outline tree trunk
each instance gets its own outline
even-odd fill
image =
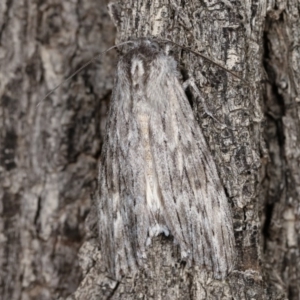
[[[137,37],[153,37],[169,39],[203,54],[241,76],[248,84],[195,55],[178,47],[173,47],[174,56],[178,62],[184,79],[193,78],[201,92],[202,100],[191,89],[187,94],[214,158],[232,210],[236,245],[236,264],[233,272],[222,282],[203,274],[198,267],[188,268],[180,264],[178,247],[162,236],[157,237],[148,251],[149,263],[146,270],[117,282],[106,275],[101,264],[101,246],[94,231],[95,209],[91,204],[96,187],[97,169],[116,60],[115,51],[110,51],[62,86],[36,107],[45,94],[96,54],[112,45],[115,39],[114,27],[107,13],[105,1],[39,1],[7,0],[0,4],[0,89],[1,101],[0,238],[0,299],[185,299],[300,299],[299,283],[299,192],[300,182],[298,157],[300,140],[298,105],[299,76],[299,3],[295,1],[166,1],[124,0],[109,6],[117,31],[117,42],[131,40]],[[213,118],[205,114],[204,105],[212,112]]]
[[[92,65],[55,92],[36,107],[45,94],[97,53],[113,45],[115,37],[113,25],[107,12],[105,1],[68,1],[2,0],[0,7],[0,31],[1,43],[0,47],[1,71],[0,77],[1,113],[1,156],[0,255],[0,298],[5,300],[18,299],[57,299],[66,297],[76,290],[82,278],[82,273],[78,263],[77,254],[85,236],[84,220],[91,206],[91,194],[96,189],[97,161],[99,156],[106,112],[112,86],[116,53],[110,52],[101,61]]]

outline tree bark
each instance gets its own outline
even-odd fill
[[[299,99],[299,2],[290,0],[282,1],[222,1],[130,0],[118,1],[109,8],[115,24],[110,21],[106,8],[106,2],[93,0],[61,2],[54,0],[40,1],[6,0],[0,4],[0,93],[1,97],[0,242],[0,299],[256,299],[300,299],[298,283],[300,262],[299,251],[299,144],[300,138],[298,105]],[[91,198],[96,189],[97,168],[116,60],[115,53],[111,51],[66,83],[36,107],[45,94],[96,54],[112,45],[115,39],[114,24],[117,30],[116,42],[131,40],[138,37],[152,37],[169,39],[203,54],[244,78],[248,83],[237,80],[226,72],[180,47],[173,47],[174,56],[177,60],[184,80],[193,77],[202,95],[201,100],[191,89],[186,92],[216,162],[229,202],[232,206],[236,246],[236,264],[233,272],[223,281],[214,280],[195,267],[189,269],[180,263],[180,250],[169,240],[159,235],[148,250],[149,265],[135,276],[129,275],[119,283],[106,275],[101,264],[101,249],[93,226],[96,220]],[[208,107],[214,118],[205,115],[204,104]]]
[[[264,245],[264,265],[268,283],[282,293],[289,299],[300,299],[300,289],[299,284],[300,280],[299,225],[300,182],[299,169],[299,150],[300,140],[299,107],[300,75],[299,71],[300,61],[299,57],[300,53],[299,43],[300,39],[299,30],[300,26],[299,11],[299,1],[277,1],[269,5],[265,21],[264,44],[264,63],[268,80],[264,90],[265,116],[265,123],[264,134],[269,154],[269,162],[267,166],[263,185],[265,192],[265,217],[264,232],[265,236]]]
[[[84,220],[91,206],[91,193],[96,189],[97,161],[99,156],[107,106],[112,86],[115,60],[115,52],[110,52],[99,62],[91,65],[36,107],[38,103],[48,92],[97,53],[106,49],[115,42],[114,27],[107,12],[105,1],[63,1],[7,0],[0,3],[0,54],[1,136],[0,231],[0,298],[5,300],[16,299],[63,299],[76,290],[82,278],[82,273],[78,263],[77,253],[85,236]]]

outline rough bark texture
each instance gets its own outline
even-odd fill
[[[264,265],[268,276],[267,281],[273,284],[272,288],[284,293],[288,299],[300,299],[300,258],[299,247],[300,181],[299,165],[300,159],[300,117],[299,110],[300,94],[300,50],[299,46],[300,40],[300,29],[299,1],[275,1],[269,7],[266,19],[264,37],[264,63],[268,78],[264,95],[266,120],[264,133],[269,153],[269,161],[264,182],[265,192],[265,214],[266,220],[264,229],[265,237],[264,251],[265,255]]]
[[[115,41],[114,26],[107,13],[106,2],[101,0],[69,1],[6,0],[0,3],[0,72],[1,122],[0,215],[0,299],[96,299],[300,299],[299,280],[299,196],[300,190],[299,157],[300,153],[299,106],[300,63],[299,32],[299,1],[229,1],[123,0],[111,8],[117,30],[117,42],[144,36],[167,38],[202,53],[248,80],[248,85],[187,51],[174,47],[174,55],[180,64],[184,80],[193,76],[202,94],[201,101],[192,91],[186,91],[217,164],[218,170],[232,206],[237,249],[235,270],[222,282],[206,277],[197,269],[187,269],[179,263],[179,250],[168,240],[158,236],[148,252],[150,259],[149,266],[134,277],[129,276],[117,283],[103,272],[101,262],[101,248],[94,233],[83,224],[90,209],[97,176],[97,167],[115,65],[114,51],[110,52],[76,76],[36,108],[36,104],[45,94],[95,54],[108,48]],[[205,115],[202,100],[207,106],[217,121]],[[96,220],[90,215],[91,224]]]
[[[90,208],[91,202],[91,193],[96,189],[97,161],[101,147],[101,131],[105,124],[106,109],[112,87],[115,53],[110,51],[100,63],[92,65],[56,92],[37,107],[36,105],[48,91],[77,69],[98,52],[106,49],[114,43],[114,27],[107,12],[105,1],[36,1],[10,0],[0,2],[0,43],[1,147],[0,255],[0,298],[5,300],[16,299],[56,299],[63,298],[75,291],[82,277],[82,273],[78,264],[77,253],[85,235],[84,220]]]

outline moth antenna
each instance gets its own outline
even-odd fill
[[[54,92],[61,86],[65,83],[72,79],[72,78],[80,72],[94,61],[100,56],[104,54],[113,49],[118,47],[129,43],[133,43],[133,41],[125,41],[127,42],[123,42],[117,45],[115,45],[109,48],[104,51],[99,53],[81,67],[67,78],[64,80],[53,89],[45,95],[45,97],[38,102],[36,106],[37,107],[49,96]]]
[[[204,55],[189,48],[181,45],[177,43],[170,40],[166,40],[164,39],[159,41],[166,42],[167,42],[175,45],[182,48],[183,49],[189,51],[194,54],[197,55],[207,61],[221,69],[227,72],[236,78],[242,81],[248,85],[249,85],[249,82],[244,79],[235,73],[229,70],[223,66],[218,63],[217,63]]]

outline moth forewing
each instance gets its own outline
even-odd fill
[[[105,143],[101,156],[99,179],[98,205],[99,235],[104,262],[108,270],[118,279],[128,272],[134,272],[145,263],[146,249],[151,242],[151,238],[160,234],[172,235],[181,248],[182,259],[196,265],[217,278],[224,278],[232,269],[234,265],[235,246],[231,212],[215,163],[199,126],[195,120],[192,110],[178,77],[177,64],[173,57],[166,54],[149,39],[140,39],[135,42],[134,48],[119,59],[112,96]]]

